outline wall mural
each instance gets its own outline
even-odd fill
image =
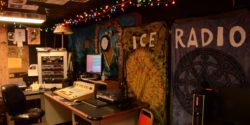
[[[171,65],[171,77],[172,91],[171,95],[172,99],[172,109],[171,116],[173,119],[171,122],[172,125],[188,125],[192,123],[193,93],[196,92],[200,92],[207,88],[211,88],[215,91],[219,91],[220,88],[225,87],[233,88],[234,87],[245,87],[249,86],[250,70],[250,66],[248,62],[250,59],[249,43],[250,31],[250,27],[248,24],[250,20],[249,11],[244,10],[228,13],[211,17],[195,18],[175,21],[172,27],[171,38]]]
[[[119,44],[120,42],[123,29],[123,27],[134,26],[138,25],[141,23],[141,19],[139,15],[135,13],[134,13],[127,16],[124,16],[111,21],[100,24],[96,27],[96,34],[97,34],[96,38],[98,38],[98,42],[100,53],[102,53],[104,58],[104,64],[103,71],[107,79],[114,79],[118,80],[119,79],[119,75],[118,70],[119,70],[118,66],[119,64],[118,58]]]
[[[118,79],[118,52],[119,48],[117,45],[120,41],[123,27],[132,26],[133,26],[137,25],[141,23],[141,17],[138,13],[134,13],[123,16],[107,21],[98,23],[97,25],[92,25],[87,27],[81,28],[72,28],[74,34],[70,35],[69,36],[68,50],[72,52],[75,60],[74,61],[74,71],[79,74],[86,71],[85,67],[86,63],[85,64],[86,54],[91,54],[102,53],[104,58],[104,62],[103,63],[104,65],[103,70],[106,78],[109,79]]]
[[[125,28],[122,36],[122,45],[124,50],[119,58],[124,58],[124,67],[125,65],[124,75],[126,78],[128,85],[129,91],[133,93],[136,98],[142,101],[150,104],[150,108],[153,112],[155,123],[161,125],[165,125],[167,122],[166,115],[167,117],[166,107],[166,103],[168,91],[167,66],[167,27],[165,23],[161,22],[157,22],[142,26]]]

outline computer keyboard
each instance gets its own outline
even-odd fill
[[[93,80],[99,80],[98,77],[89,77],[86,79]]]
[[[93,80],[86,78],[81,78],[82,81],[84,81],[92,83],[100,84],[107,85],[107,83],[103,81],[99,80]]]
[[[100,107],[108,105],[108,103],[106,102],[104,102],[100,100],[93,98],[88,98],[90,99],[86,99],[82,101],[84,103],[94,107]]]

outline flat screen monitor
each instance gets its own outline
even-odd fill
[[[96,55],[92,54],[93,55],[89,54],[88,54],[86,58],[86,72],[92,74],[97,74],[101,75],[102,69],[102,55],[100,54]]]

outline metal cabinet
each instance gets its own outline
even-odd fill
[[[62,84],[63,80],[67,78],[67,51],[39,51],[37,52],[38,56],[38,77],[39,83],[42,83],[43,87],[46,88],[51,88],[53,87],[62,88]]]

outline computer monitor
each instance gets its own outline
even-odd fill
[[[100,54],[96,55],[98,54],[88,54],[86,58],[86,72],[92,74],[97,75],[101,75],[102,71],[102,55]]]

